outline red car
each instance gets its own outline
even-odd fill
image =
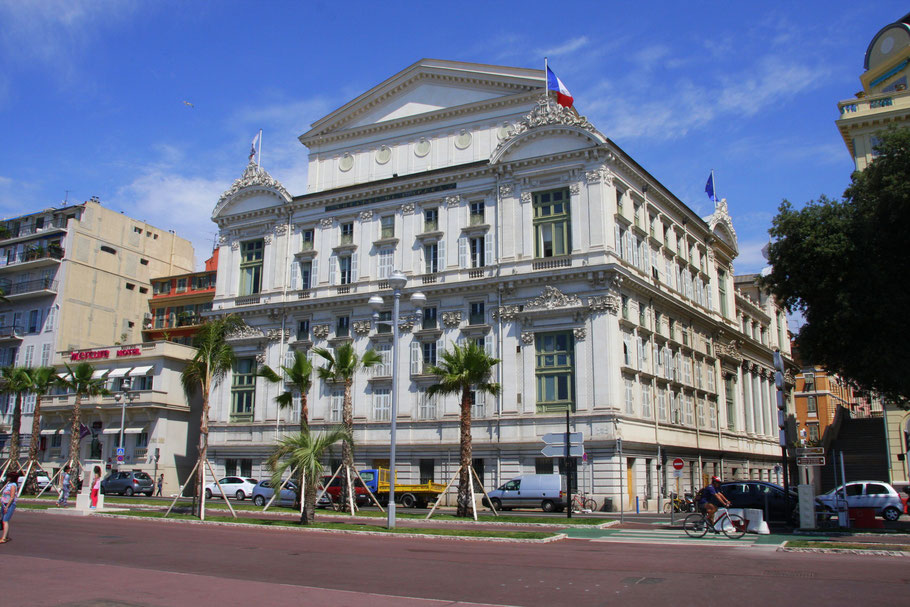
[[[368,505],[371,501],[368,493],[360,479],[353,479],[355,487],[355,498],[358,506]],[[340,500],[342,485],[342,479],[337,475],[326,490],[326,495],[331,497],[333,503],[338,504]],[[327,475],[322,477],[321,487],[325,487],[332,477]]]

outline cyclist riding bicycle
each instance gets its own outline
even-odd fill
[[[722,480],[716,476],[713,476],[710,484],[700,491],[699,508],[706,516],[712,526],[714,523],[714,515],[719,507],[729,507],[731,503],[719,490]]]

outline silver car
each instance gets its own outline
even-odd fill
[[[259,482],[252,492],[252,501],[258,506],[264,506],[271,498],[274,493],[270,481],[264,480]],[[289,481],[281,491],[280,499],[275,500],[274,504],[293,507],[298,491],[297,484],[293,481]],[[317,507],[324,508],[332,507],[332,499],[326,494],[316,503]]]
[[[816,503],[829,511],[834,511],[839,500],[846,499],[848,508],[874,508],[876,514],[890,521],[897,521],[903,512],[903,503],[898,493],[887,483],[879,481],[854,481],[838,487],[816,497]]]

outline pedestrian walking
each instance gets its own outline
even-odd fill
[[[164,475],[162,474],[158,477],[157,484],[157,489],[156,496],[162,496],[163,483],[164,479]]]
[[[96,465],[94,468],[90,495],[91,503],[90,508],[94,510],[97,506],[98,496],[100,493],[102,476],[101,467]]]
[[[7,475],[6,483],[0,491],[0,520],[2,520],[2,537],[0,537],[0,544],[10,541],[9,533],[10,521],[15,510],[18,493],[18,483],[19,473],[11,470]]]
[[[57,501],[57,506],[62,507],[66,507],[71,488],[71,484],[70,465],[67,464],[64,468],[61,476],[60,495]]]

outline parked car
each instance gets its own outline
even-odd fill
[[[326,486],[332,477],[327,475],[322,477],[321,487],[326,487],[325,495],[329,496],[333,503],[339,503],[341,494],[342,481],[340,476],[336,476],[330,485]],[[356,504],[359,506],[367,505],[372,502],[367,491],[362,482],[354,477],[353,481],[355,488],[355,494]]]
[[[798,496],[796,492],[791,490],[789,504],[785,498],[786,494],[783,487],[772,483],[761,481],[736,481],[723,483],[720,488],[720,492],[731,502],[734,508],[747,508],[765,511],[765,518],[769,521],[782,521],[790,523],[798,522]]]
[[[557,511],[563,511],[566,505],[566,494],[565,477],[558,474],[530,474],[514,478],[495,490],[488,492],[489,502],[486,497],[482,499],[483,506],[490,507],[490,501],[496,510],[509,510],[517,507],[540,508],[546,512]]]
[[[154,481],[147,473],[139,471],[113,471],[101,482],[101,492],[104,494],[119,494],[127,496],[131,496],[137,493],[142,493],[148,496],[152,496],[154,491]]]
[[[218,486],[219,483],[228,496],[232,496],[239,500],[243,500],[252,495],[254,489],[258,483],[256,479],[234,476],[230,476],[219,479],[218,483],[213,482],[207,485],[205,489],[205,495],[207,499],[213,496],[221,497],[221,492]]]
[[[42,471],[38,471],[35,477],[39,491],[43,491],[50,483],[50,479],[46,473]]]
[[[875,509],[875,513],[890,521],[898,520],[904,509],[904,504],[896,490],[890,484],[880,481],[856,481],[847,483],[816,497],[816,504],[828,511],[835,511],[838,500],[846,499],[848,508],[855,508],[866,507]]]
[[[258,506],[265,506],[272,497],[274,493],[269,480],[262,480],[255,487],[252,494],[252,501]],[[272,503],[283,506],[293,506],[298,492],[298,487],[294,481],[289,481],[281,491],[280,498],[276,500]],[[332,506],[332,499],[326,494],[321,497],[316,503],[316,507],[323,508],[327,508]]]

